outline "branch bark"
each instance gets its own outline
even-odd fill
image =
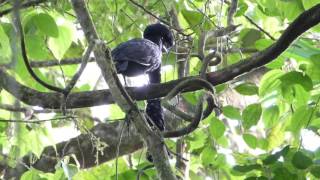
[[[270,62],[276,58],[289,47],[290,44],[303,33],[320,22],[320,3],[302,14],[286,29],[282,35],[276,42],[266,49],[260,52],[253,54],[251,57],[241,60],[237,63],[215,72],[207,73],[206,76],[208,81],[213,85],[217,85],[231,80],[240,75],[262,66]],[[33,90],[19,83],[5,72],[5,70],[0,68],[0,86],[24,103],[35,106],[39,106],[46,108],[57,109],[61,107],[60,101],[57,99],[58,93],[45,93]],[[70,94],[67,104],[66,103],[67,108],[76,108],[96,106],[104,104],[109,104],[114,102],[109,90],[99,90],[97,91],[90,91],[74,93]],[[136,100],[142,100],[163,97],[167,95],[178,83],[186,79],[195,77],[187,77],[160,84],[152,84],[145,87],[132,87],[126,88],[129,95]],[[194,91],[200,89],[192,86],[184,91]]]
[[[133,120],[134,125],[146,143],[149,151],[153,158],[153,162],[157,171],[158,176],[160,179],[171,180],[175,180],[176,178],[170,166],[163,138],[158,131],[151,131],[147,124],[145,117],[140,111],[127,92],[123,87],[118,77],[111,57],[111,53],[109,49],[102,42],[99,38],[96,31],[85,4],[84,0],[72,0],[71,3],[76,14],[83,31],[88,42],[95,41],[93,40],[100,42],[94,52],[96,59],[96,61],[107,84],[109,85],[112,96],[116,102],[120,107],[126,113],[129,120]]]

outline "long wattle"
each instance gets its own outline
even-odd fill
[[[164,117],[163,110],[161,106],[161,100],[159,99],[155,99],[151,100],[148,100],[147,103],[146,112],[149,118],[147,118],[149,122],[150,123],[152,124],[149,119],[150,118],[153,123],[159,128],[159,130],[163,131],[165,128],[164,121]]]
[[[146,112],[148,116],[150,119],[147,118],[149,122],[149,123],[153,124],[149,121],[151,120],[162,132],[165,128],[164,123],[164,117],[163,110],[161,106],[161,99],[152,99],[147,101]],[[149,82],[152,83],[160,83],[161,81],[161,65],[159,68],[148,74],[149,76]]]

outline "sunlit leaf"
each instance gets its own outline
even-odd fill
[[[35,23],[38,28],[45,34],[49,36],[57,38],[59,35],[59,30],[57,25],[53,17],[51,17],[51,15],[44,13],[40,13],[33,16],[32,19]]]
[[[220,120],[214,117],[212,117],[212,120],[211,118],[209,129],[211,134],[216,140],[220,138],[224,133],[226,128],[223,122]]]
[[[254,136],[250,134],[243,134],[243,138],[246,143],[250,148],[255,149],[257,146],[257,138]]]
[[[260,118],[262,111],[261,104],[252,104],[248,106],[243,110],[242,116],[243,120],[243,124],[244,128],[248,129],[252,126],[256,125],[258,122]]]
[[[249,96],[258,94],[258,87],[253,83],[243,83],[235,87],[235,90],[239,93],[243,95],[247,95]]]

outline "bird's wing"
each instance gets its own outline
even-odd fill
[[[153,42],[146,39],[135,39],[122,43],[115,48],[112,52],[112,57],[115,62],[126,61],[130,62],[134,62],[143,65],[148,66],[160,63],[161,59],[161,51],[157,44],[153,43]]]

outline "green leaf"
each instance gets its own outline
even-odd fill
[[[274,176],[273,180],[296,180],[298,179],[296,174],[291,173],[287,168],[283,167],[280,167],[274,170],[274,172],[275,176]]]
[[[305,9],[305,10],[309,9],[314,6],[318,4],[320,2],[317,0],[302,0],[303,5]]]
[[[297,84],[301,85],[306,91],[308,91],[312,90],[313,86],[312,80],[311,80],[309,76],[305,75],[304,76],[301,72],[293,71],[291,72],[289,72],[283,75],[279,78],[281,82],[281,84],[284,88],[288,88],[286,87]]]
[[[284,139],[284,128],[282,124],[280,123],[277,124],[277,125],[273,127],[269,133],[267,138],[268,140],[268,150],[270,150],[281,145],[283,143]]]
[[[279,118],[279,112],[280,114],[278,106],[274,105],[276,106],[272,106],[267,108],[263,110],[262,114],[262,118],[264,123],[267,128],[271,128],[278,120]]]
[[[200,24],[203,18],[202,14],[200,12],[187,10],[181,10],[181,12],[183,16],[190,26],[194,26],[199,24],[199,22]]]
[[[42,180],[42,179],[39,175],[40,171],[37,170],[32,168],[32,170],[31,168],[28,172],[27,170],[24,174],[23,172],[23,175],[21,176],[21,180]]]
[[[308,105],[307,104],[310,98],[310,93],[311,93],[310,91],[306,91],[302,86],[298,85],[294,85],[293,90],[295,99],[294,97],[293,101],[294,100],[293,102],[296,108],[297,107]]]
[[[256,44],[254,43],[261,38],[261,32],[255,29],[250,29],[247,28],[243,29],[240,33],[239,38],[240,38],[242,42],[242,46],[240,47],[250,47]]]
[[[211,121],[210,122],[209,130],[211,134],[216,140],[220,138],[222,135],[223,137],[223,135],[225,131],[225,127],[224,123],[215,117],[212,117]]]
[[[247,11],[248,7],[248,5],[247,4],[243,2],[239,2],[237,11],[236,12],[234,16],[237,17],[239,17],[243,15]]]
[[[10,41],[4,30],[0,24],[0,58],[1,56],[0,60],[0,64],[2,64],[9,63],[11,59],[12,52],[11,51]]]
[[[252,126],[257,124],[260,118],[262,111],[261,104],[252,104],[248,106],[243,110],[242,116],[243,120],[243,125],[245,129],[249,129]]]
[[[247,95],[249,96],[258,94],[258,87],[253,83],[243,83],[235,87],[235,90],[239,93],[243,95]]]
[[[310,171],[310,172],[314,177],[319,178],[320,178],[320,166],[318,165],[313,167],[312,167]]]
[[[45,38],[39,35],[26,35],[25,38],[26,43],[27,55],[32,59],[36,60],[43,59],[47,59],[49,55],[49,51],[48,50],[45,42]]]
[[[125,117],[125,114],[118,105],[114,104],[110,105],[109,106],[109,110],[110,114],[109,118],[112,119],[120,119]]]
[[[302,128],[304,128],[307,124],[311,117],[312,109],[311,109],[307,106],[304,106],[300,107],[294,112],[289,125],[288,128],[288,130],[292,131],[294,134],[298,134]]]
[[[278,158],[279,159],[281,155],[281,153],[277,152],[277,153],[270,155],[265,159],[263,161],[264,166],[265,165],[269,165],[274,163],[277,162]]]
[[[209,146],[207,146],[201,153],[201,160],[203,165],[206,166],[207,166],[214,163],[216,161],[216,157],[217,153],[214,149]]]
[[[306,169],[310,166],[312,165],[312,159],[310,158],[302,152],[300,151],[296,152],[293,156],[292,160],[292,164],[298,169]]]
[[[39,29],[40,31],[49,36],[57,38],[59,36],[59,32],[58,27],[55,21],[49,14],[44,13],[40,13],[33,16],[32,19],[35,23],[35,24]]]
[[[313,118],[310,124],[310,127],[318,128],[319,130],[320,126],[320,118],[315,118],[314,120]]]
[[[262,168],[262,166],[258,164],[254,164],[250,165],[237,165],[233,167],[233,170],[240,172],[245,173],[249,172],[253,170],[261,170]]]
[[[257,138],[254,136],[250,134],[243,134],[243,139],[250,148],[255,149],[257,146]]]
[[[73,40],[74,33],[73,29],[68,26],[64,25],[60,25],[62,26],[59,26],[59,36],[57,37],[50,37],[48,42],[48,46],[49,48],[52,52],[55,57],[59,60],[61,60],[66,52],[69,48],[70,47]]]
[[[281,82],[278,78],[282,76],[284,73],[283,71],[275,69],[275,70],[270,71],[263,76],[260,82],[259,91],[259,96],[262,97],[266,95],[268,93],[270,93],[274,91],[278,90],[281,84]]]
[[[222,109],[222,111],[225,117],[226,116],[228,118],[237,120],[241,120],[242,119],[241,116],[239,109],[229,105],[228,106],[224,106]]]

